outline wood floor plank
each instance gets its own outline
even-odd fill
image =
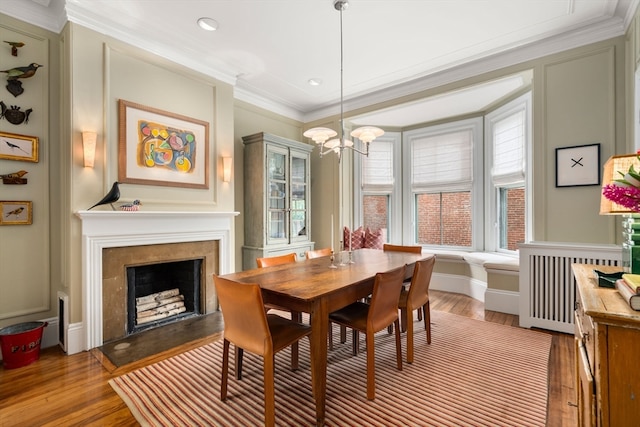
[[[108,384],[108,380],[112,378],[220,338],[220,331],[211,331],[211,336],[181,345],[135,362],[119,367],[107,362],[94,352],[82,352],[68,357],[58,346],[42,350],[40,360],[22,368],[8,370],[0,367],[0,426],[7,427],[31,425],[44,426],[137,426],[137,423],[124,403]],[[549,405],[547,427],[573,427],[578,420],[575,406],[573,335],[550,332],[553,336],[549,372]],[[431,290],[431,309],[448,312],[490,322],[518,326],[518,316],[484,310],[484,303],[463,295]]]

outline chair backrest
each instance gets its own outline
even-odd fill
[[[367,322],[369,328],[373,328],[374,332],[384,329],[398,318],[398,307],[399,299],[405,275],[405,266],[383,273],[376,273]]]
[[[279,256],[258,258],[256,260],[258,268],[273,266],[290,263],[296,262],[296,253],[290,253],[288,254]]]
[[[327,256],[331,255],[331,248],[322,248],[324,249],[311,250],[307,251],[306,254],[306,259],[310,259],[315,258]]]
[[[432,274],[436,258],[434,254],[433,256],[427,259],[416,262],[412,278],[407,297],[408,301],[410,301],[412,307],[416,308],[422,306],[428,301],[429,297],[428,293]]]
[[[408,246],[398,245],[388,244],[384,244],[383,247],[383,251],[394,251],[401,252],[414,253],[418,253],[418,254],[422,252],[422,247],[420,246]]]
[[[214,282],[220,306],[222,310],[224,322],[224,338],[239,347],[252,353],[264,356],[272,345],[272,339],[267,320],[261,291],[258,284],[246,284],[225,279],[214,275]]]

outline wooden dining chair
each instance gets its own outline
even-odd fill
[[[402,370],[401,340],[398,313],[398,301],[405,273],[405,266],[403,266],[385,273],[377,273],[375,277],[373,291],[370,304],[359,301],[351,304],[337,311],[330,313],[329,320],[353,329],[354,350],[357,355],[358,331],[365,333],[366,337],[367,369],[367,400],[375,400],[375,361],[374,334],[393,324],[395,327],[397,369]]]
[[[297,342],[304,337],[309,337],[311,333],[311,327],[282,317],[275,314],[267,314],[264,310],[264,304],[259,284],[243,284],[213,275],[215,286],[224,321],[224,335],[220,400],[225,401],[227,397],[229,347],[232,342],[237,348],[236,357],[242,358],[244,350],[263,357],[264,399],[265,426],[275,426],[275,389],[274,385],[275,367],[275,354],[285,348]],[[314,355],[310,352],[311,362],[313,366]]]
[[[431,344],[431,332],[430,311],[429,290],[430,282],[436,258],[434,254],[430,258],[416,262],[410,286],[408,290],[403,289],[401,293],[398,305],[400,310],[401,328],[403,332],[406,330],[407,340],[407,363],[413,363],[414,353],[413,320],[413,311],[422,309],[424,316],[424,326],[426,331],[427,343]]]
[[[322,248],[324,249],[311,250],[305,252],[306,259],[320,258],[318,257],[330,256],[332,252],[331,248]]]
[[[285,255],[270,257],[262,257],[256,258],[257,267],[260,268],[273,266],[290,263],[296,262],[296,253],[290,253]]]
[[[387,243],[383,244],[383,251],[393,251],[411,253],[415,253],[419,254],[423,251],[421,246],[410,246],[402,245],[386,244]]]

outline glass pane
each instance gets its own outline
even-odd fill
[[[390,198],[389,195],[365,195],[363,198],[363,224],[365,228],[370,228],[371,230],[388,229],[389,213],[389,202]]]
[[[268,232],[270,238],[286,238],[285,211],[269,211],[268,214],[268,222],[269,228]]]
[[[292,157],[291,172],[292,181],[304,182],[306,177],[306,159],[296,157]]]
[[[447,246],[470,247],[472,242],[471,192],[453,192],[447,193],[416,194],[416,243],[422,244]]]
[[[292,209],[304,209],[305,207],[304,205],[306,197],[306,185],[302,184],[295,184],[294,182],[291,186],[292,190],[292,196],[291,194],[292,202]],[[300,202],[296,204],[297,208],[294,206],[295,202]]]
[[[499,188],[500,218],[499,217],[500,230],[500,248],[514,251],[518,250],[518,244],[524,242],[525,236],[525,199],[524,187],[517,188]]]
[[[306,235],[306,212],[301,210],[297,211],[291,211],[291,230],[292,236],[302,236]]]
[[[273,152],[269,152],[269,180],[284,180],[286,171],[285,164],[286,156],[283,154]]]
[[[269,209],[279,209],[283,210],[286,208],[285,201],[286,191],[286,187],[285,183],[277,182],[271,182],[270,184],[269,205]]]

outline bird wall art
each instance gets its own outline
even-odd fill
[[[39,68],[44,66],[36,63],[32,63],[27,66],[17,67],[4,70],[0,70],[1,72],[6,74],[8,83],[6,87],[8,91],[16,97],[23,93],[22,83],[17,79],[24,79],[29,78],[35,75],[38,69]]]
[[[100,205],[109,204],[111,205],[112,210],[116,210],[112,203],[118,201],[120,197],[119,182],[115,181],[113,184],[109,192],[98,202],[88,209],[89,210]]]
[[[7,40],[3,41],[11,46],[11,55],[17,57],[18,55],[18,48],[20,48],[24,46],[25,44],[24,42],[6,41]]]
[[[3,180],[3,184],[7,184],[11,185],[20,184],[20,185],[27,184],[27,179],[22,177],[28,173],[28,172],[24,170],[20,170],[20,171],[7,174],[0,174],[0,178]]]
[[[21,111],[21,107],[13,105],[8,108],[4,102],[0,100],[0,119],[4,118],[12,124],[17,125],[23,123],[28,124],[30,114],[34,109],[30,108],[24,111]]]

